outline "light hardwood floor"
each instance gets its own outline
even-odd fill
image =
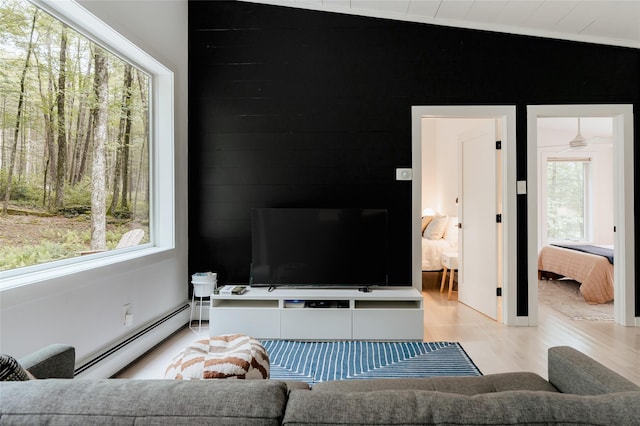
[[[640,328],[619,326],[611,322],[573,321],[549,307],[541,305],[539,313],[539,327],[509,327],[499,324],[457,301],[455,291],[450,302],[445,292],[441,294],[436,288],[423,291],[425,313],[424,324],[424,341],[456,341],[460,343],[483,374],[517,371],[530,371],[547,378],[547,351],[549,347],[561,345],[572,346],[640,385]],[[202,334],[198,336],[188,328],[182,329],[152,350],[145,356],[116,376],[119,378],[158,379],[163,378],[165,369],[175,354],[192,342],[208,336],[208,330],[203,327]]]

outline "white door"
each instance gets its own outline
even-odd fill
[[[488,119],[473,131],[461,135],[459,140],[460,166],[460,194],[459,213],[461,226],[460,231],[458,300],[493,319],[498,319],[498,302],[497,289],[499,285],[498,263],[499,255],[499,226],[496,215],[500,212],[499,194],[500,178],[498,171],[499,152],[496,148],[496,120]]]

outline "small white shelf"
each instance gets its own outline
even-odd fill
[[[211,303],[209,329],[212,336],[231,333],[242,333],[258,338],[273,338],[307,340],[423,340],[424,315],[422,294],[413,287],[374,289],[367,293],[352,289],[295,289],[277,288],[270,293],[266,287],[250,288],[244,295],[211,295]],[[316,301],[332,301],[329,307],[313,308],[307,303]],[[285,306],[285,301],[299,300],[302,304],[294,307]]]

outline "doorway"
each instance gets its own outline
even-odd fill
[[[614,319],[616,323],[629,326],[640,325],[635,315],[635,305],[634,224],[633,155],[633,118],[631,105],[556,105],[552,106],[531,106],[527,107],[528,140],[533,142],[528,144],[527,161],[528,177],[528,235],[532,236],[529,240],[528,250],[529,254],[529,283],[537,282],[537,260],[540,241],[538,211],[541,200],[538,196],[543,188],[538,188],[539,176],[538,165],[539,159],[538,146],[539,120],[557,117],[592,117],[609,118],[612,122],[613,180],[613,218],[608,230],[613,233],[614,261]],[[529,285],[529,309],[531,322],[537,323],[538,311],[538,285]]]
[[[483,119],[501,123],[497,129],[501,142],[501,153],[497,167],[498,173],[504,180],[498,191],[502,209],[502,231],[499,235],[499,242],[503,255],[499,262],[497,274],[504,284],[501,289],[502,295],[496,293],[496,283],[488,283],[494,287],[488,290],[499,308],[496,316],[508,325],[529,325],[527,320],[516,316],[516,286],[515,275],[516,255],[514,247],[516,242],[515,222],[516,188],[515,161],[515,107],[511,106],[413,106],[412,111],[412,164],[413,174],[412,197],[412,223],[413,283],[416,288],[421,288],[421,215],[423,208],[422,202],[423,173],[427,177],[435,172],[437,165],[437,157],[447,154],[427,151],[421,142],[429,130],[424,120],[452,119],[465,120]],[[456,196],[448,196],[446,202],[453,202]],[[454,193],[458,192],[460,188],[455,188]],[[441,207],[434,204],[435,209]]]

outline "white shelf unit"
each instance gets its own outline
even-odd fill
[[[244,295],[211,295],[211,303],[209,327],[211,336],[233,333],[246,334],[256,338],[270,339],[319,340],[423,340],[424,315],[422,294],[416,289],[408,287],[393,289],[373,289],[367,293],[352,289],[295,289],[277,288],[270,293],[266,287],[250,288]],[[319,308],[303,307],[303,303],[315,301],[332,301],[331,306]],[[298,306],[292,307],[284,303],[291,300],[302,301]]]

